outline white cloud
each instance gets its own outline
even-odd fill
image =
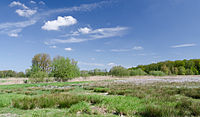
[[[91,11],[93,9],[98,8],[102,6],[106,6],[104,5],[112,2],[110,1],[101,1],[101,2],[89,4],[83,4],[79,6],[76,6],[68,8],[62,8],[50,10],[46,12],[44,12],[41,14],[39,15],[44,16],[48,16],[52,14],[61,13],[67,13],[72,12],[83,11],[81,12],[86,11]]]
[[[13,37],[18,37],[19,36],[18,33],[21,32],[22,29],[17,29],[15,30],[10,30],[12,31],[8,32],[8,36]]]
[[[45,2],[44,1],[40,1],[39,4],[44,5],[45,5]]]
[[[53,49],[57,48],[57,46],[50,46],[50,48],[54,48]]]
[[[140,46],[137,46],[133,47],[133,50],[143,50],[144,48]]]
[[[20,6],[24,9],[17,9],[16,12],[19,16],[28,17],[32,16],[33,15],[38,12],[36,11],[38,10],[33,10],[28,7],[25,5],[19,2],[14,1],[8,6],[12,7],[16,6]],[[32,2],[34,2],[33,0]]]
[[[72,51],[72,48],[66,48],[63,50],[68,51]]]
[[[184,44],[171,46],[171,48],[177,48],[188,47],[192,47],[197,45],[193,43],[191,44]]]
[[[45,26],[42,26],[42,29],[45,30],[59,30],[60,27],[64,27],[65,25],[65,27],[76,24],[77,22],[77,20],[71,16],[63,16],[65,17],[58,16],[57,19],[58,20],[48,21],[43,25]]]
[[[29,2],[32,4],[36,4],[36,2],[32,0]]]
[[[49,44],[62,43],[78,43],[92,40],[101,39],[112,37],[120,36],[124,34],[122,33],[129,28],[125,27],[114,27],[112,28],[102,28],[94,30],[92,30],[88,32],[86,33],[88,34],[84,33],[84,34],[79,36],[78,38],[77,35],[70,35],[73,36],[69,38],[64,40],[65,39],[53,39],[48,42],[44,42]],[[86,36],[84,38],[80,37],[82,36]],[[76,37],[73,37],[74,36]]]
[[[28,7],[18,1],[13,1],[12,4],[11,2],[9,6],[12,7],[16,6],[20,6],[25,9],[30,9]]]
[[[22,30],[24,28],[31,25],[35,24],[37,22],[34,20],[27,20],[29,21],[16,22],[8,23],[4,23],[0,24],[0,33],[2,34],[6,34],[11,37],[18,37],[18,32],[19,34]]]
[[[17,9],[16,12],[19,16],[20,16],[28,17],[33,15],[38,11],[36,10],[27,9],[21,10],[21,9]]]
[[[87,27],[85,27],[83,28],[78,29],[79,32],[85,34],[87,34],[91,32],[93,30]]]
[[[27,21],[15,22],[1,23],[0,26],[0,33],[3,34],[9,34],[7,33],[13,30],[19,29],[19,26],[21,30],[22,29],[26,27],[30,26],[41,20],[41,19],[47,17],[45,16],[49,16],[53,14],[62,13],[67,13],[76,12],[81,11],[79,12],[89,11],[93,9],[98,8],[105,5],[106,4],[111,2],[104,1],[102,2],[95,3],[89,4],[85,4],[78,6],[71,7],[67,8],[62,8],[50,10],[38,13],[37,15],[34,15],[34,17],[30,18],[31,19]],[[11,7],[18,6],[22,8],[22,10],[26,9],[28,10],[32,10],[25,5],[19,2],[15,1],[13,1],[9,6]],[[39,4],[46,4],[42,1],[40,1]],[[12,37],[13,35],[12,33],[12,35],[10,34]],[[26,14],[25,16],[27,16]]]

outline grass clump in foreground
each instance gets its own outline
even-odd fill
[[[156,117],[175,116],[200,116],[200,99],[199,94],[200,96],[199,87],[200,83],[154,83],[142,85],[143,84],[136,85],[136,84],[120,82],[120,83],[113,82],[115,83],[98,83],[88,86],[85,87],[85,89],[93,90],[94,92],[98,92],[96,91],[100,86],[102,90],[103,89],[106,89],[108,94],[117,96],[122,95],[126,97],[137,97],[138,99],[143,100],[143,104],[145,105],[132,115]],[[126,110],[131,110],[127,108],[126,108]],[[122,107],[126,106],[125,104],[124,106],[120,106]]]
[[[19,99],[13,99],[12,104],[13,107],[28,110],[26,109],[43,108],[68,108],[74,104],[76,104],[81,101],[81,100],[82,99],[77,96],[73,96],[69,94],[52,94],[48,95],[44,95],[36,97],[26,97]]]

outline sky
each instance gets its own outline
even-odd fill
[[[16,1],[10,0],[1,0],[0,5],[0,70],[7,70],[24,71],[31,66],[31,61],[34,55],[40,53],[48,53],[52,58],[58,55],[75,59],[78,63],[79,68],[82,70],[88,70],[96,68],[103,69],[109,69],[114,66],[121,65],[127,68],[135,66],[153,63],[161,61],[172,60],[195,59],[200,58],[199,52],[200,48],[200,0],[61,0],[20,0]]]

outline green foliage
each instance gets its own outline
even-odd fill
[[[83,77],[89,77],[90,75],[88,71],[84,70],[80,71],[80,76]]]
[[[17,76],[17,72],[10,70],[3,70],[5,71],[0,71],[0,78],[14,77],[16,77]]]
[[[104,76],[108,75],[108,73],[106,69],[103,70],[99,69],[95,68],[97,69],[91,70],[87,73],[92,76],[98,76],[96,75]]]
[[[150,71],[149,74],[155,76],[165,76],[166,74],[164,72],[160,71]]]
[[[48,74],[47,73],[42,71],[37,71],[39,72],[35,72],[31,74],[30,78],[29,78],[32,83],[35,83],[44,82],[46,77],[47,78],[48,78]]]
[[[17,72],[17,77],[25,77],[25,76],[24,72],[19,72],[18,74]]]
[[[115,66],[111,68],[109,74],[113,76],[117,76],[121,77],[125,76],[129,76],[129,71],[125,68],[121,66]]]
[[[141,69],[136,69],[134,70],[130,70],[129,73],[130,71],[130,76],[141,76],[146,75],[148,74]]]
[[[50,71],[50,67],[51,61],[50,55],[49,55],[45,53],[40,53],[42,54],[36,54],[32,59],[32,67],[36,67],[35,66],[39,68],[41,71],[46,72]]]
[[[80,102],[81,100],[81,98],[77,96],[66,94],[54,94],[50,95],[44,95],[37,97],[27,97],[15,99],[12,100],[12,106],[16,108],[27,110],[27,109],[42,108],[53,108],[51,107],[60,108],[66,108],[66,107],[68,108],[74,104],[76,104]]]
[[[78,66],[77,67],[77,62],[72,59],[71,61],[69,58],[64,59],[66,58],[63,57],[58,57],[54,58],[54,59],[52,63],[52,69],[51,74],[52,72],[53,76],[57,78],[57,80],[64,81],[77,77],[81,76],[80,75],[80,72]]]
[[[147,73],[149,74],[150,71],[161,71],[165,73],[167,75],[199,75],[200,73],[200,59],[192,59],[190,60],[184,60],[168,61],[160,62],[147,65],[138,65],[137,67],[129,68],[129,70],[141,69]]]
[[[185,75],[194,75],[194,73],[192,69],[186,69],[186,71]]]
[[[185,75],[186,73],[186,71],[184,67],[183,66],[179,66],[181,67],[178,67],[179,73],[178,71],[178,75]]]
[[[69,110],[68,109],[67,113],[72,114],[72,113],[76,114],[77,112],[91,114],[91,110],[89,105],[90,104],[84,101],[82,102],[81,102],[71,106]]]

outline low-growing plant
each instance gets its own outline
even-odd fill
[[[19,99],[13,99],[12,102],[12,106],[16,108],[25,109],[23,110],[38,108],[53,108],[51,107],[60,108],[66,108],[66,107],[68,108],[74,104],[79,103],[82,99],[79,97],[74,95],[64,94],[48,94],[50,95],[45,95],[37,97],[26,97]]]
[[[67,109],[67,113],[72,114],[77,114],[77,112],[82,113],[80,114],[86,113],[87,114],[91,114],[91,111],[89,103],[88,103],[84,101],[82,102],[81,102],[71,106],[69,109],[68,111]]]
[[[47,78],[48,78],[48,74],[47,73],[42,71],[37,71],[39,72],[32,73],[29,79],[31,83],[35,83],[44,82],[46,77]]]

